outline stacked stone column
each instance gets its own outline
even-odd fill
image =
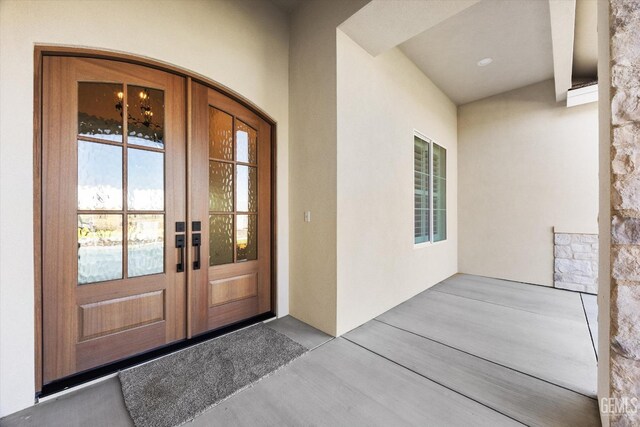
[[[611,204],[612,211],[611,252],[611,318],[610,363],[611,397],[624,401],[635,398],[639,400],[637,411],[628,411],[611,415],[611,426],[640,426],[640,0],[610,0],[611,110],[612,149],[611,158]]]

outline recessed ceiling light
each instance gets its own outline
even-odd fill
[[[493,62],[493,59],[489,57],[485,58],[484,58],[477,62],[477,65],[481,67],[487,66]]]

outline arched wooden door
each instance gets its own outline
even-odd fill
[[[43,341],[44,383],[185,338],[186,334],[185,305],[186,274],[177,267],[178,250],[173,244],[176,222],[184,221],[186,216],[185,187],[186,130],[185,121],[185,78],[127,63],[86,58],[44,57],[43,69]]]
[[[216,91],[194,82],[192,88],[192,126],[190,211],[194,235],[202,234],[202,245],[199,250],[199,268],[193,273],[193,289],[191,317],[192,333],[196,334],[263,313],[271,311],[271,126],[247,108]]]
[[[43,57],[42,104],[42,375],[44,384],[174,343],[196,335],[271,311],[271,127],[262,118],[221,93],[194,83],[191,110],[187,105],[189,79],[157,69],[120,61],[77,57],[47,56]],[[188,154],[187,125],[191,119],[193,129],[192,152]]]

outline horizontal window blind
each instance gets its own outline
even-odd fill
[[[446,239],[446,150],[434,142],[432,149],[433,155],[433,242],[441,241]]]
[[[416,136],[414,138],[414,190],[415,200],[414,204],[415,214],[415,243],[422,243],[430,241],[430,212],[431,214],[430,204],[430,143]]]

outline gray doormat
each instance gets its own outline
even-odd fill
[[[191,420],[206,410],[280,368],[305,353],[308,349],[261,323],[251,327],[194,346],[140,366],[121,371],[119,375],[126,406],[134,422],[137,427],[170,427],[180,425]]]

